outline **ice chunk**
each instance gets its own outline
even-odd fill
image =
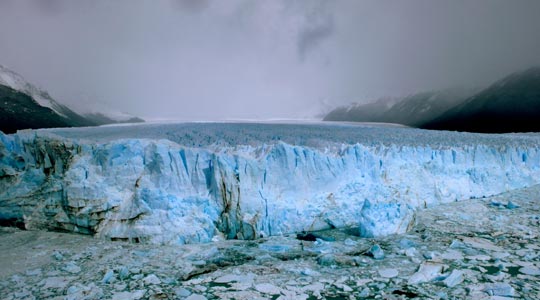
[[[426,262],[421,264],[417,272],[412,275],[408,281],[408,285],[412,285],[431,281],[440,276],[443,270],[444,265],[436,263],[430,262]]]
[[[361,212],[360,225],[360,236],[365,237],[376,237],[391,234],[398,234],[405,233],[409,227],[410,228],[414,221],[414,210],[408,204],[394,203],[384,203],[374,204],[367,200],[366,200]]]
[[[485,285],[484,292],[488,293],[491,296],[501,296],[514,297],[515,295],[515,290],[510,284],[503,282],[499,283],[490,283]]]
[[[457,270],[452,270],[451,274],[443,280],[443,283],[448,287],[452,288],[461,283],[464,279],[463,271]]]

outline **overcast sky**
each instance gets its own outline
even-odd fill
[[[446,0],[399,1],[325,0],[157,0],[153,1],[115,0],[0,0],[0,62],[46,90],[59,101],[75,108],[96,104],[151,119],[160,118],[194,120],[249,118],[285,118],[306,117],[316,113],[326,105],[337,105],[353,102],[365,102],[381,96],[392,96],[459,85],[476,86],[485,85],[511,72],[540,64],[540,0]]]

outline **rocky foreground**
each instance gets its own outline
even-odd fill
[[[468,200],[430,207],[417,213],[415,226],[407,234],[375,239],[359,238],[354,230],[332,230],[304,235],[301,240],[295,235],[265,238],[253,241],[228,240],[196,245],[170,246],[158,246],[99,240],[86,236],[53,232],[25,231],[13,228],[2,228],[0,232],[0,293],[2,299],[312,299],[361,299],[365,298],[386,299],[540,299],[540,185],[515,191],[489,198]]]

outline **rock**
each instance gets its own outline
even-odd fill
[[[80,272],[81,272],[81,268],[78,266],[73,262],[70,262],[68,263],[61,269],[67,272],[72,274],[76,274]]]
[[[114,277],[114,271],[110,269],[105,273],[105,274],[102,279],[102,283],[111,283],[113,281]]]
[[[187,300],[206,300],[208,299],[204,296],[199,294],[193,294],[184,299]]]
[[[24,273],[28,276],[37,276],[42,274],[42,270],[40,269],[36,269],[32,270],[28,270]]]
[[[157,285],[161,284],[161,280],[155,275],[153,274],[151,274],[142,279],[145,285]]]
[[[232,274],[229,274],[222,276],[215,279],[214,282],[217,283],[223,283],[238,282],[239,280],[237,275]]]
[[[490,241],[486,239],[477,237],[467,237],[463,236],[461,238],[463,242],[464,243],[474,248],[486,250],[493,251],[501,252],[505,250],[498,246],[497,246]]]
[[[521,268],[520,267],[519,272],[526,275],[539,276],[540,274],[540,269],[536,267],[532,266],[525,266]]]
[[[278,287],[272,284],[268,283],[263,283],[259,284],[256,284],[255,287],[256,290],[262,293],[273,295],[276,295],[280,294],[281,289]]]
[[[68,291],[66,291],[68,295],[71,294],[77,293],[80,289],[77,285],[73,285],[75,286],[71,286],[66,290]]]
[[[64,259],[64,257],[60,252],[56,251],[55,251],[52,256],[53,256],[53,258],[59,261]]]
[[[309,284],[303,287],[304,291],[310,291],[315,292],[319,291],[324,290],[325,287],[323,283],[319,282],[314,282],[316,283]]]
[[[144,275],[145,274],[137,274],[132,276],[132,280],[138,280],[143,279]]]
[[[143,298],[146,293],[146,290],[135,290],[137,291],[129,292],[117,292],[113,294],[112,299],[115,300],[137,300]]]
[[[367,253],[370,256],[377,260],[379,260],[384,259],[385,255],[384,252],[381,247],[377,244],[374,244]]]
[[[430,260],[434,259],[436,255],[436,253],[432,251],[428,251],[430,252],[424,252],[422,255],[425,259]]]
[[[120,280],[124,280],[128,278],[130,273],[129,269],[125,266],[122,266],[118,271],[119,276]]]
[[[492,258],[490,256],[486,255],[475,255],[473,256],[467,256],[466,258],[470,260],[487,261],[491,260]]]
[[[119,283],[121,284],[116,284],[114,285],[114,289],[117,291],[123,291],[127,288],[127,284],[123,283]]]
[[[371,292],[369,288],[367,287],[365,287],[360,293],[358,296],[361,298],[366,298],[370,296],[370,292]]]
[[[321,273],[311,269],[305,269],[301,271],[301,273],[302,275],[316,277],[321,276]]]
[[[426,262],[419,266],[418,271],[411,276],[408,281],[408,284],[411,285],[427,282],[431,281],[440,276],[443,269],[443,265],[436,263]]]
[[[348,246],[355,246],[359,243],[349,238],[347,238],[346,240],[345,238],[344,244]]]
[[[379,269],[378,272],[381,277],[388,278],[392,278],[398,276],[399,273],[397,269],[391,268],[386,268],[382,269]]]
[[[184,288],[180,287],[174,290],[175,295],[182,298],[185,297],[189,297],[187,296],[191,295],[191,291],[188,290]]]
[[[486,284],[483,290],[483,291],[487,293],[491,296],[501,296],[514,297],[515,293],[514,289],[510,284],[506,283],[489,283],[491,284]]]
[[[507,201],[509,202],[504,206],[508,209],[515,209],[520,207],[520,206],[516,204],[511,201]]]
[[[21,299],[34,300],[36,299],[29,290],[25,289],[23,289],[23,290],[19,292],[15,292],[12,294],[15,298],[16,299]]]
[[[66,290],[67,295],[64,300],[69,300],[92,299],[103,299],[103,290],[95,285],[94,283],[90,283],[89,285],[85,286],[81,284],[77,283]]]
[[[449,276],[443,280],[443,283],[448,287],[452,288],[461,283],[464,279],[463,272],[459,270],[453,270]]]
[[[448,260],[463,260],[464,258],[463,253],[459,252],[461,251],[453,250],[449,250],[441,254],[441,258]]]
[[[405,255],[408,257],[415,257],[418,252],[416,248],[412,247],[405,249]]]
[[[509,256],[511,256],[511,254],[507,252],[495,252],[491,254],[494,259],[501,259],[505,258]]]
[[[399,243],[401,249],[407,249],[415,247],[416,245],[413,241],[403,238],[405,239],[401,239]]]
[[[503,205],[501,202],[495,200],[491,200],[490,203],[491,206],[499,207]]]
[[[312,233],[309,233],[304,232],[297,234],[296,238],[299,240],[308,241],[316,241],[317,237],[317,236]]]
[[[266,251],[270,252],[281,253],[289,251],[291,251],[293,247],[290,245],[277,244],[269,243],[264,243],[259,245],[259,248]]]
[[[306,300],[310,297],[309,296],[305,294],[301,294],[291,293],[290,294],[284,295],[279,296],[276,300]]]
[[[440,292],[436,292],[438,293],[436,294],[438,298],[442,300],[447,299],[448,299],[448,297],[447,293],[446,293],[442,291],[438,291]]]
[[[43,285],[42,289],[50,289],[48,288],[57,289],[64,289],[69,283],[75,279],[74,277],[49,277],[39,282],[41,283],[38,284]]]
[[[242,275],[228,274],[217,278],[212,282],[219,283],[240,283],[245,284],[250,286],[253,281],[254,277],[254,275],[252,274]]]
[[[337,286],[335,287],[342,289],[344,292],[349,293],[353,291],[353,289],[349,286],[345,284],[339,283],[333,285]]]
[[[322,266],[329,266],[336,265],[336,259],[335,255],[331,254],[323,254],[317,258],[317,263]]]

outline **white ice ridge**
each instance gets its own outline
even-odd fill
[[[406,129],[353,128],[354,132],[380,130],[414,136],[395,143],[375,143],[357,138],[359,142],[336,144],[334,140],[326,146],[306,146],[312,142],[296,143],[280,141],[225,145],[215,141],[199,146],[185,146],[186,136],[195,134],[181,128],[174,132],[184,137],[184,145],[165,139],[132,138],[118,139],[100,137],[95,140],[74,138],[74,130],[26,131],[13,135],[0,135],[0,219],[23,219],[27,228],[46,228],[93,234],[98,237],[164,244],[176,244],[206,242],[221,238],[253,239],[258,237],[332,228],[358,227],[361,234],[368,237],[404,232],[414,220],[414,210],[431,204],[491,195],[540,183],[540,137],[536,135],[473,135],[444,133],[458,139],[462,136],[467,142],[451,147],[437,140],[411,143],[407,140],[443,133]],[[232,130],[223,124],[200,124],[188,126],[221,126],[222,130]],[[235,134],[240,137],[250,135],[248,130]],[[127,130],[120,128],[102,128],[98,130]],[[336,125],[332,130],[346,130]]]

